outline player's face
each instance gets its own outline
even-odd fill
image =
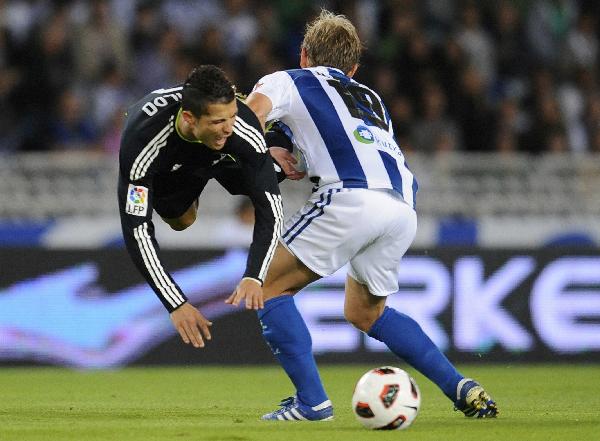
[[[223,149],[228,137],[232,135],[236,116],[238,112],[236,98],[228,103],[215,103],[207,105],[206,112],[194,121],[193,128],[193,133],[195,138],[200,140],[211,149],[218,150]]]

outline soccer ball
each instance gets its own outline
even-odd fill
[[[387,430],[404,429],[411,425],[418,413],[421,401],[420,391],[415,381],[403,369],[386,366],[370,370],[361,377],[356,385],[352,399],[352,407],[357,420],[368,428],[373,429]]]

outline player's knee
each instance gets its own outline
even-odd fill
[[[189,225],[177,222],[175,223],[169,223],[169,224],[171,228],[172,229],[176,231],[182,231],[186,229]]]
[[[366,333],[369,331],[377,319],[378,317],[375,315],[364,312],[366,311],[362,311],[351,309],[345,309],[344,314],[346,320],[356,328]]]
[[[276,289],[266,284],[263,287],[263,300],[266,301],[278,297],[286,295],[294,295],[299,291],[296,289],[289,289],[282,292],[280,289]]]
[[[282,280],[275,276],[274,278],[269,272],[263,286],[263,299],[266,301],[273,298],[285,295],[295,295],[300,289],[289,287],[290,283],[289,284],[286,280]]]
[[[186,229],[194,223],[196,219],[196,213],[186,213],[185,215],[175,219],[165,219],[166,223],[175,231],[182,231]]]

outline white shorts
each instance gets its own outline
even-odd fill
[[[286,222],[281,240],[282,244],[312,271],[323,277],[332,274],[347,263],[350,263],[348,274],[360,283],[366,285],[373,295],[386,296],[398,291],[398,267],[402,257],[412,242],[416,234],[417,220],[415,211],[403,201],[400,195],[391,190],[357,189],[331,189],[320,193],[315,193],[299,211]]]

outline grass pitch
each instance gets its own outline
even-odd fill
[[[322,376],[335,407],[336,414],[333,422],[309,423],[283,423],[258,421],[258,416],[277,407],[279,399],[291,394],[292,388],[286,376],[276,367],[234,367],[144,368],[84,372],[46,368],[0,368],[0,441],[93,440],[126,441],[176,440],[337,441],[404,439],[417,440],[562,440],[578,440],[597,439],[600,428],[600,365],[566,365],[482,365],[461,367],[462,373],[476,378],[486,387],[498,403],[502,415],[496,420],[471,420],[452,410],[452,405],[432,383],[410,370],[420,387],[423,399],[419,416],[412,427],[402,432],[368,431],[356,422],[349,405],[355,381],[371,366],[323,366]]]

